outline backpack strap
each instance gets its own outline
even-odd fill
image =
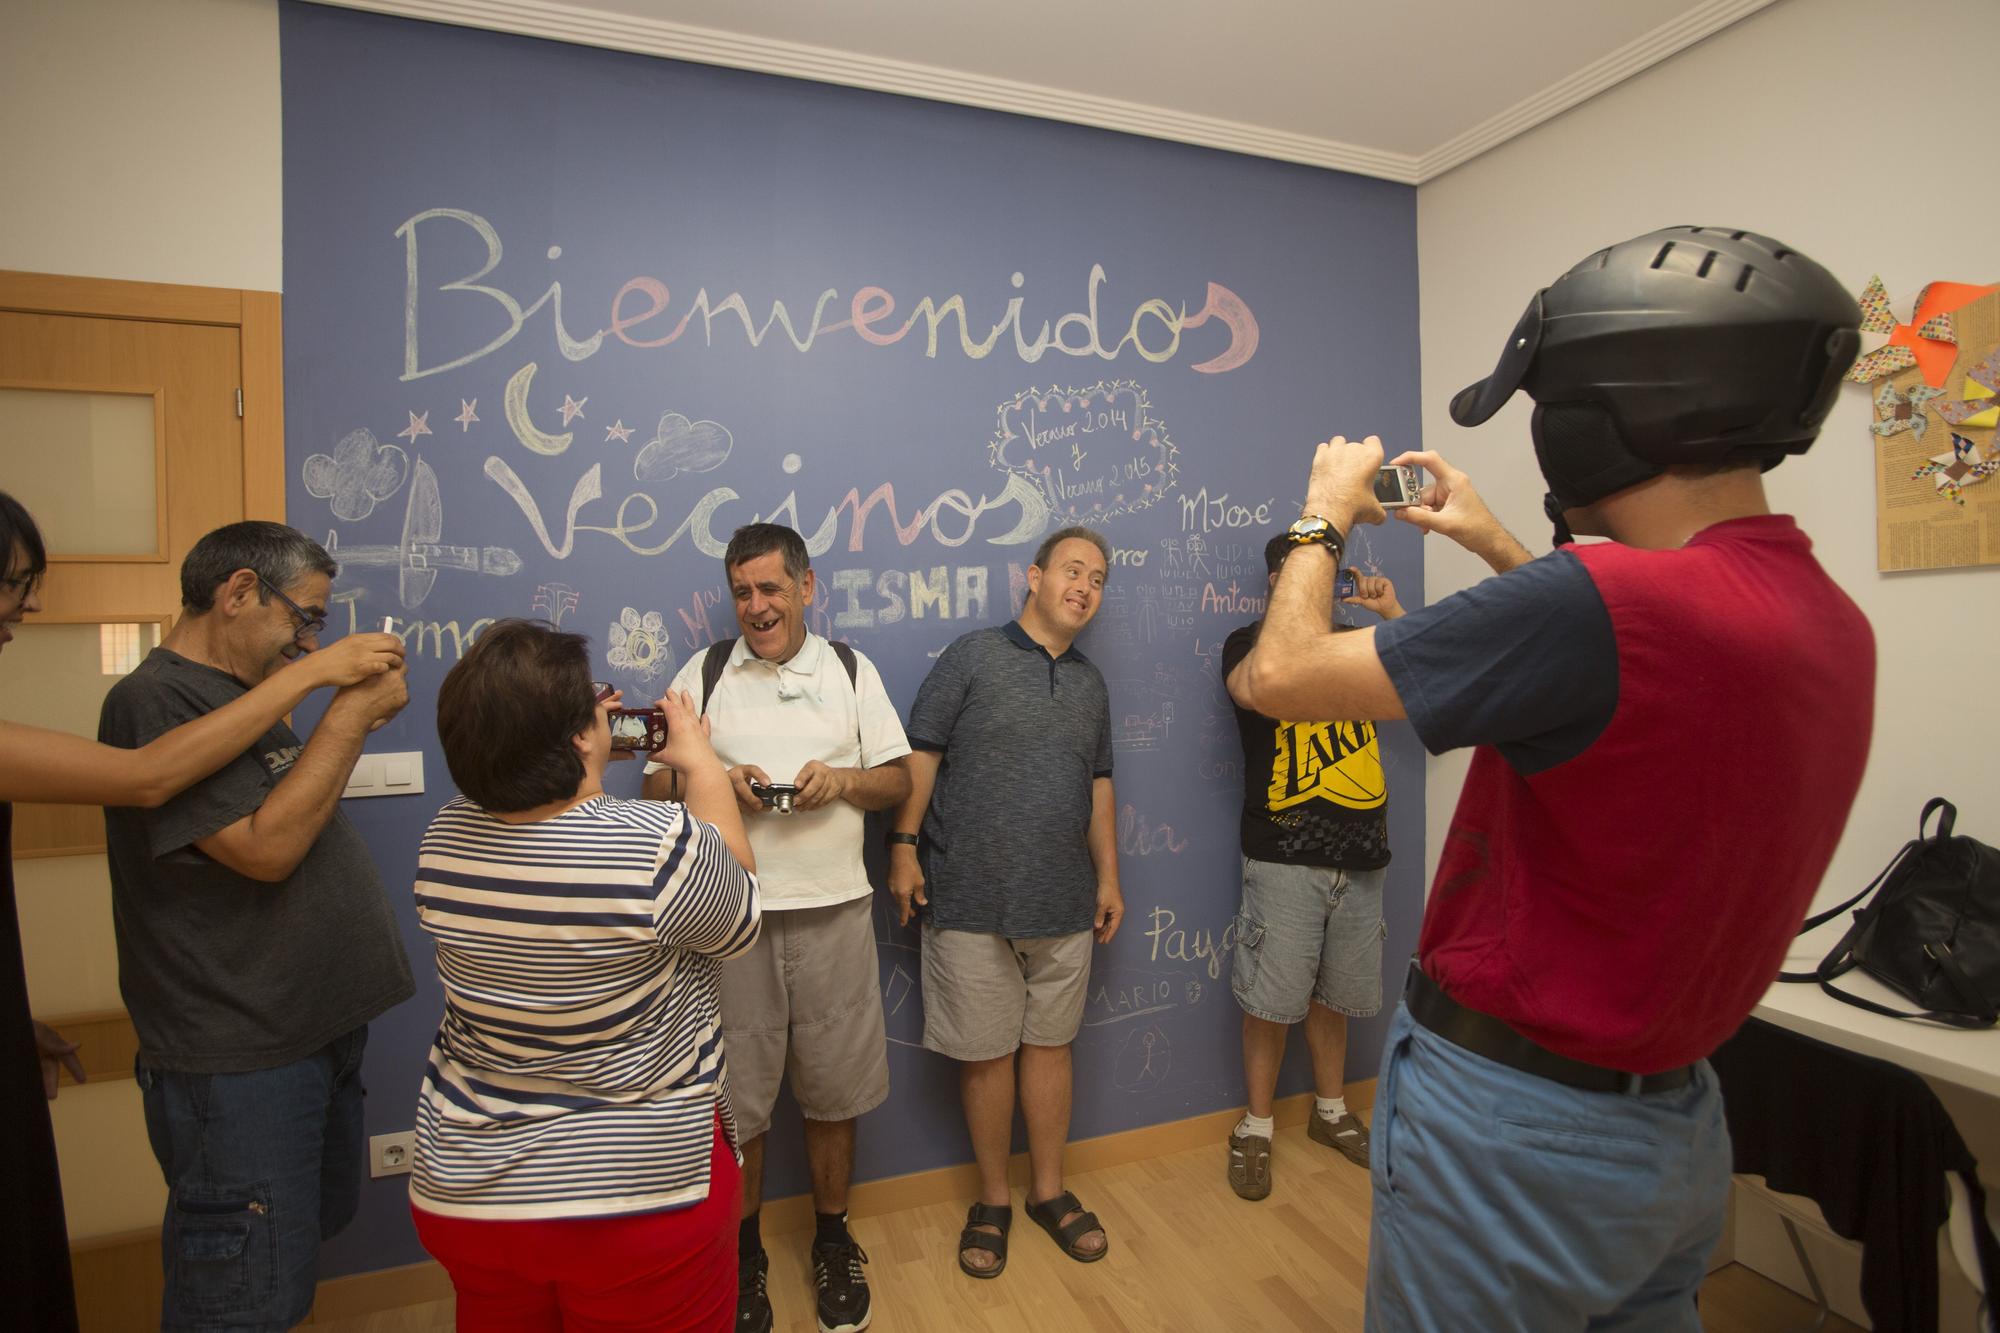
[[[855,652],[850,645],[843,641],[828,641],[828,645],[842,664],[852,687],[858,691],[858,664]]]
[[[1804,920],[1796,935],[1803,936],[1869,897],[1905,860],[1921,847],[1921,838],[1905,844],[1878,876],[1854,896]],[[1815,970],[1800,972],[1781,972],[1776,980],[1786,982],[1819,982],[1830,965],[1847,953],[1860,923],[1856,924]]]
[[[714,642],[706,649],[702,670],[702,696],[697,715],[705,715],[709,700],[737,641],[736,636]]]

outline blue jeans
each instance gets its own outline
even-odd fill
[[[1465,1051],[1422,1027],[1400,1003],[1389,1030],[1373,1115],[1373,1197],[1366,1322],[1369,1333],[1455,1333],[1471,1329],[1528,1333],[1701,1333],[1695,1300],[1711,1252],[1722,1236],[1732,1153],[1716,1078],[1705,1062],[1682,1090],[1636,1096],[1575,1090]]]
[[[288,1329],[307,1318],[314,1300],[319,1242],[347,1225],[357,1210],[365,1155],[360,1068],[367,1032],[362,1026],[300,1062],[246,1073],[190,1074],[136,1064],[150,1142],[170,1190],[162,1230],[164,1289],[161,1329]]]

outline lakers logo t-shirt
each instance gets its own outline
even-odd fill
[[[1357,870],[1381,868],[1389,863],[1385,779],[1376,724],[1367,720],[1300,722],[1272,719],[1237,706],[1236,713],[1243,752],[1244,805],[1241,821],[1242,853],[1256,860]],[[1258,622],[1235,630],[1224,643],[1224,677],[1248,655],[1257,633]]]

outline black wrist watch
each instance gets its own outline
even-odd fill
[[[1316,544],[1325,546],[1338,566],[1344,555],[1344,538],[1327,518],[1308,514],[1289,525],[1286,535],[1293,548]]]
[[[919,835],[915,834],[896,831],[892,831],[886,835],[886,843],[891,846],[902,845],[917,847],[920,842]]]

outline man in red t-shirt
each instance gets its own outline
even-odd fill
[[[1429,751],[1477,746],[1430,894],[1415,967],[1389,1034],[1377,1091],[1368,1328],[1379,1330],[1700,1329],[1692,1299],[1723,1224],[1731,1157],[1709,1053],[1734,1031],[1770,982],[1833,853],[1865,765],[1872,720],[1874,645],[1866,620],[1821,569],[1793,520],[1769,512],[1760,472],[1811,445],[1858,346],[1858,308],[1830,273],[1796,251],[1745,231],[1674,227],[1597,252],[1533,298],[1492,375],[1453,399],[1454,420],[1477,426],[1521,388],[1537,401],[1532,430],[1559,549],[1536,560],[1495,521],[1463,474],[1429,451],[1398,457],[1430,473],[1421,504],[1400,515],[1477,553],[1500,575],[1395,622],[1336,636],[1326,613],[1346,531],[1384,517],[1373,490],[1380,440],[1321,444],[1261,639],[1230,679],[1232,694],[1274,717],[1409,718]],[[1571,532],[1612,540],[1572,546]]]

